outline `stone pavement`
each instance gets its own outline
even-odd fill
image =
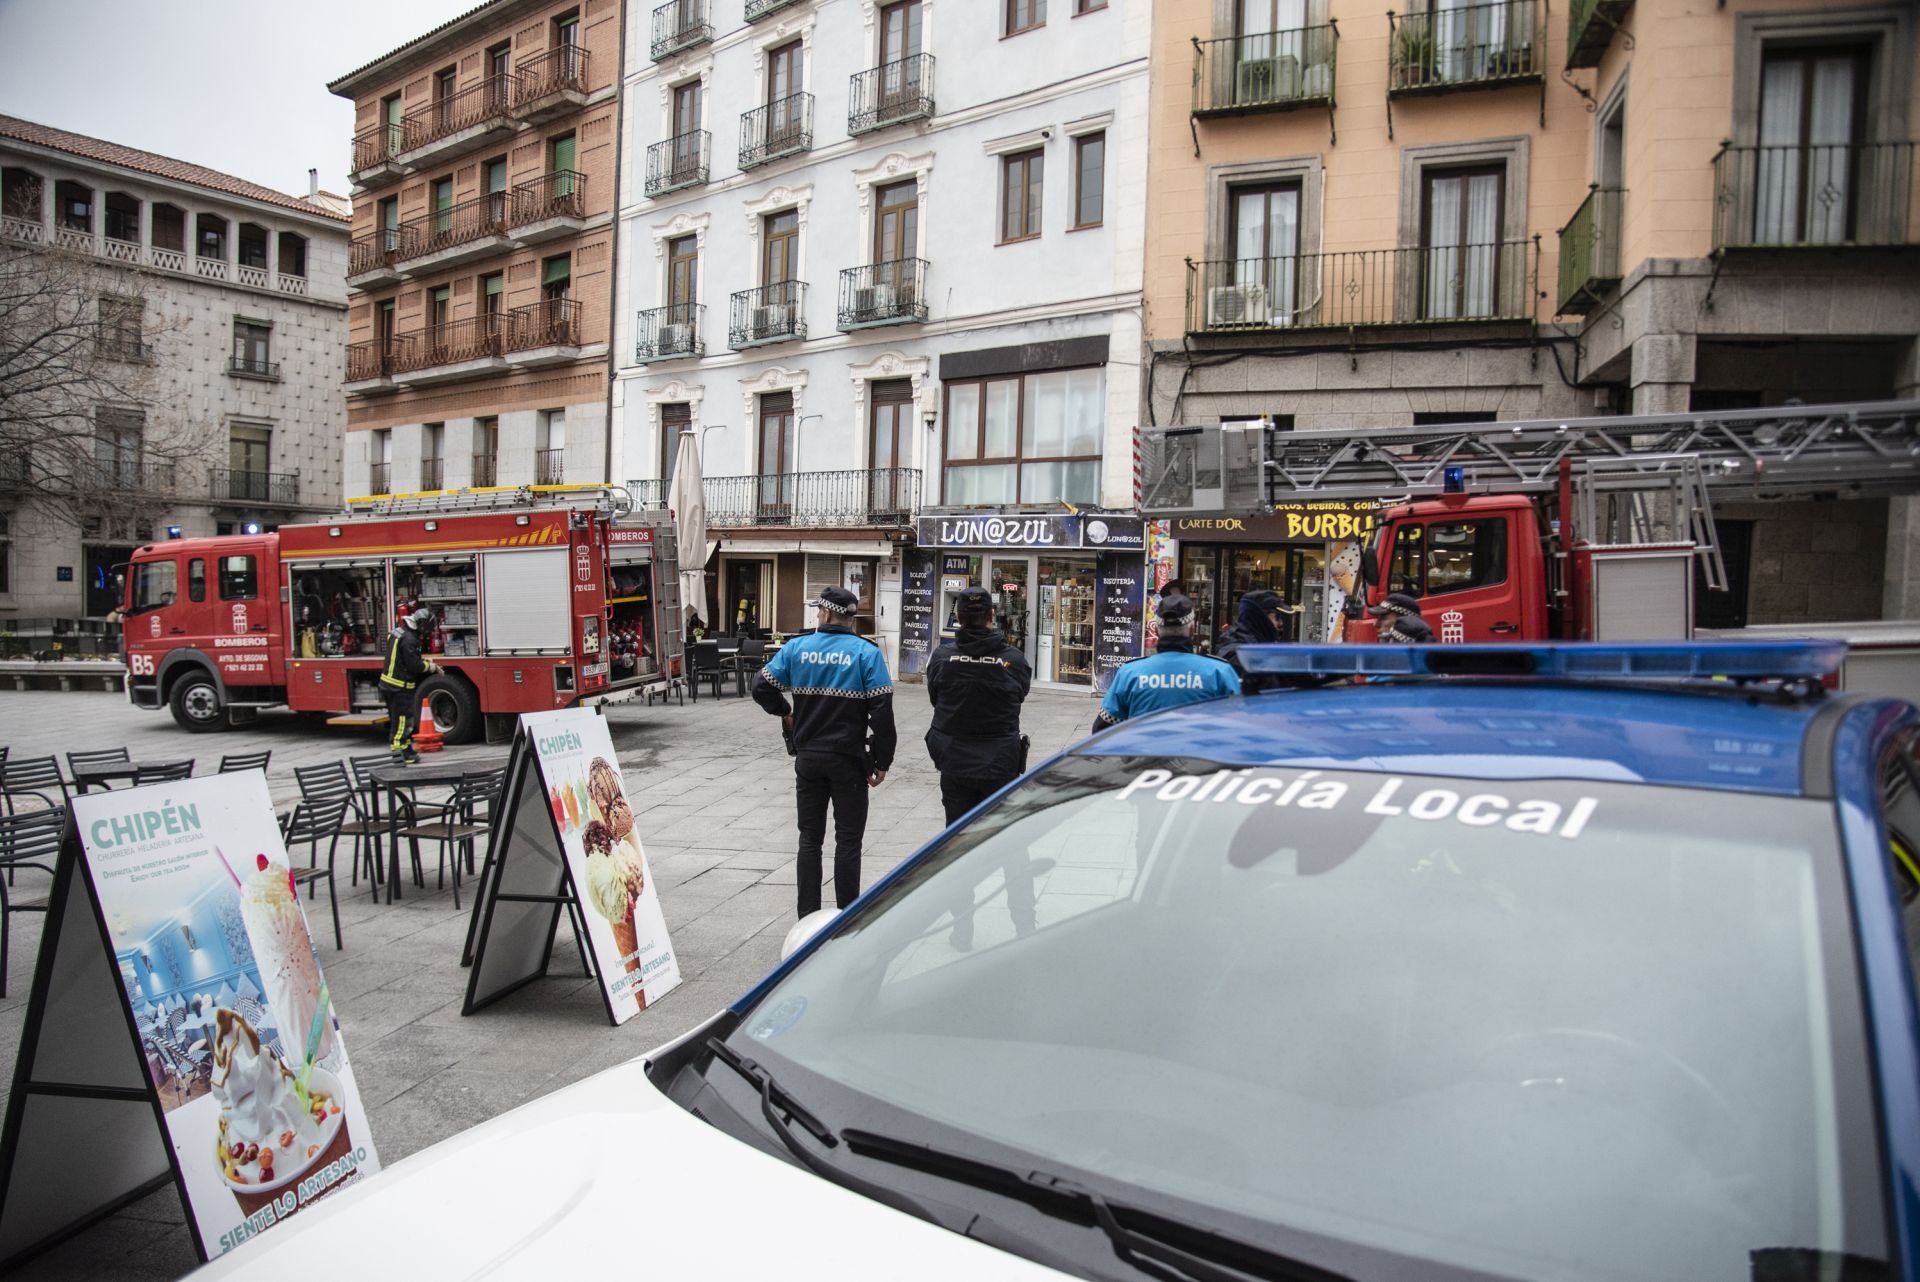
[[[468,912],[455,910],[450,891],[404,887],[401,901],[387,906],[342,879],[340,909],[346,948],[333,952],[323,902],[310,905],[316,937],[382,1161],[389,1164],[497,1114],[638,1055],[678,1035],[742,994],[772,967],[796,910],[792,776],[775,721],[730,693],[679,705],[620,705],[607,711],[683,976],[682,986],[621,1028],[609,1027],[595,984],[582,978],[570,944],[556,949],[554,977],[532,984],[473,1017],[460,1016],[467,973],[458,963]],[[133,710],[120,696],[82,693],[0,693],[0,739],[16,758],[126,745],[135,759],[195,756],[200,774],[212,771],[222,753],[272,749],[269,783],[277,805],[298,799],[293,769],[378,750],[378,736],[271,713],[243,730],[197,737],[176,728],[167,714]],[[197,1265],[179,1199],[170,1187],[118,1213],[14,1273],[15,1279],[175,1279]],[[921,741],[930,716],[923,686],[908,685],[895,698],[901,745],[894,770],[872,797],[862,881],[870,884],[943,827],[937,782]],[[10,1089],[42,923],[38,914],[13,914],[6,998],[0,1000],[0,1093]],[[1097,705],[1086,693],[1034,692],[1023,717],[1036,761],[1086,734]],[[499,756],[505,749],[471,746],[447,750],[452,757]],[[19,892],[40,894],[45,878],[23,873]],[[832,839],[828,834],[826,902],[831,903]]]

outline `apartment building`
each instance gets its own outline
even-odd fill
[[[1132,513],[1131,432],[1139,404],[1149,16],[1141,0],[674,0],[630,8],[620,209],[622,246],[614,351],[615,474],[652,502],[665,497],[681,432],[700,440],[712,553],[703,616],[715,630],[796,629],[812,623],[804,602],[828,582],[860,593],[859,625],[907,675],[920,670],[960,587],[990,585],[1011,638],[1027,648],[1039,680],[1086,687],[1139,644],[1140,521]],[[1132,587],[1135,617],[1099,629],[1098,602]]]
[[[7,411],[0,423],[0,629],[37,631],[27,620],[100,620],[117,606],[113,574],[140,541],[265,529],[340,509],[339,443],[345,415],[338,393],[346,338],[347,202],[316,188],[296,197],[198,165],[29,121],[0,116],[0,246],[7,286],[0,310],[8,338]]]
[[[1914,396],[1920,295],[1919,227],[1913,184],[1915,10],[1910,4],[1748,0],[1699,5],[1603,0],[1417,0],[1400,13],[1338,0],[1162,0],[1156,5],[1146,301],[1147,423],[1263,422],[1269,432],[1754,406]],[[1735,590],[1702,597],[1702,623],[1793,622],[1912,614],[1913,589],[1880,591],[1889,553],[1920,565],[1906,501],[1895,499],[1722,508]],[[1251,509],[1175,520],[1174,572],[1217,621],[1242,591],[1265,585],[1309,606],[1336,590],[1334,562],[1365,512],[1316,510],[1270,488]],[[1308,609],[1296,625],[1301,638],[1325,634],[1328,612]]]
[[[570,483],[605,479],[608,448],[606,397],[621,8],[612,0],[493,0],[330,83],[330,91],[355,102],[353,149],[354,216],[347,283],[350,290],[345,467],[349,494],[372,494],[470,486]]]

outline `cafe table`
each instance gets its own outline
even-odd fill
[[[84,794],[96,785],[105,791],[116,781],[132,782],[141,770],[152,771],[192,764],[193,758],[173,759],[145,759],[138,761],[118,761],[102,762],[74,767],[71,772],[78,792]]]
[[[380,817],[382,792],[391,794],[388,810],[388,838],[389,864],[388,903],[398,898],[401,876],[400,833],[402,809],[414,810],[418,789],[433,787],[455,787],[465,776],[505,768],[508,758],[496,757],[463,757],[458,759],[376,767],[367,773],[372,786],[372,819],[377,823]],[[401,796],[407,793],[408,803],[403,807]]]

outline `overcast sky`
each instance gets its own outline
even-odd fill
[[[471,8],[475,0],[0,0],[0,112],[208,166],[291,194],[305,195],[308,168],[318,168],[322,188],[346,195],[353,105],[326,92],[326,83]]]

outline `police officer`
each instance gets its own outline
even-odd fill
[[[951,824],[1022,773],[1024,762],[1019,722],[1020,708],[1031,686],[1031,669],[1024,652],[1008,644],[1003,632],[996,627],[992,595],[981,586],[964,589],[955,600],[956,632],[933,652],[927,671],[926,687],[934,712],[924,742],[939,774],[946,821]]]
[[[1130,718],[1181,705],[1239,694],[1243,685],[1233,666],[1221,659],[1196,653],[1192,634],[1195,614],[1193,603],[1183,595],[1164,594],[1156,610],[1160,626],[1155,655],[1123,663],[1112,682],[1093,724],[1095,732]]]
[[[788,640],[760,671],[753,684],[753,698],[767,713],[782,717],[795,759],[798,830],[797,871],[799,917],[820,909],[822,890],[822,857],[828,806],[832,804],[835,832],[834,888],[837,906],[844,909],[860,893],[860,862],[868,805],[867,789],[879,786],[891,766],[896,745],[891,679],[878,646],[854,632],[850,623],[859,603],[851,591],[832,585],[807,604],[821,611],[817,631]]]
[[[388,658],[379,682],[392,727],[390,750],[398,762],[410,764],[419,760],[413,744],[421,700],[419,685],[425,676],[438,672],[437,666],[421,654],[420,634],[433,624],[435,617],[431,609],[419,608],[404,617],[390,634]]]
[[[1240,679],[1242,691],[1251,694],[1282,686],[1280,678],[1249,673],[1238,653],[1246,645],[1280,643],[1282,639],[1279,629],[1281,615],[1291,612],[1279,594],[1267,589],[1255,589],[1244,594],[1240,600],[1236,622],[1223,631],[1216,648],[1217,657],[1231,664]]]
[[[1405,593],[1391,593],[1379,604],[1368,606],[1368,612],[1376,619],[1379,641],[1386,644],[1429,644],[1434,642],[1434,633],[1422,616],[1417,599]]]

